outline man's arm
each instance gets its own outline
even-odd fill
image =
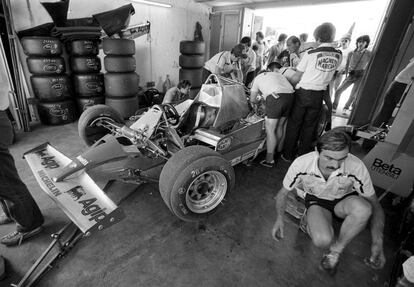
[[[295,87],[297,83],[301,80],[302,77],[304,72],[296,71],[294,75],[292,77],[290,83],[291,81],[292,86],[294,86]]]
[[[385,263],[385,257],[383,251],[383,239],[384,221],[385,217],[384,212],[376,195],[375,194],[366,198],[371,204],[373,212],[371,220],[371,235],[372,239],[371,256],[371,262],[379,268],[382,268]]]
[[[283,187],[282,187],[275,198],[276,202],[276,209],[277,215],[275,223],[272,229],[272,237],[276,240],[283,239],[284,235],[284,215],[286,207],[286,199],[289,192],[289,190]]]

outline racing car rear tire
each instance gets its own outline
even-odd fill
[[[159,187],[162,198],[171,211],[181,220],[193,222],[203,220],[217,210],[227,193],[233,189],[235,182],[234,170],[230,163],[218,153],[204,146],[189,146],[174,154],[167,162],[163,168],[160,177]]]
[[[70,60],[72,72],[77,73],[98,73],[101,69],[101,62],[99,57],[95,56],[82,56],[80,57],[71,57],[71,60]]]
[[[199,41],[181,41],[180,44],[180,53],[184,55],[203,55],[205,52],[205,42]]]
[[[316,130],[316,138],[318,138],[322,135],[325,130],[328,123],[328,119],[329,115],[328,107],[325,105],[323,105],[321,109],[321,111],[319,119]]]
[[[30,37],[25,37],[21,39],[21,43],[25,54],[32,56],[59,56],[62,52],[62,45],[58,38],[50,37],[45,37],[34,36]]]
[[[111,39],[107,38],[103,40],[103,50],[104,54],[109,55],[130,56],[134,55],[135,53],[135,44],[134,40],[126,39]]]
[[[205,60],[204,55],[180,55],[179,58],[179,66],[183,68],[194,69],[202,68],[204,65]]]
[[[106,128],[94,126],[91,126],[91,123],[100,118],[105,118],[114,122],[120,123],[124,123],[124,121],[117,111],[110,107],[105,105],[95,105],[85,110],[81,115],[79,119],[78,126],[78,132],[81,139],[89,146],[93,145],[97,141],[105,135],[111,133]]]
[[[70,54],[74,56],[85,56],[98,55],[99,53],[99,42],[95,40],[76,40],[74,41],[73,41],[67,45],[67,49]]]
[[[105,56],[104,61],[104,66],[107,72],[116,73],[131,72],[135,72],[136,68],[136,61],[134,57],[130,56]]]

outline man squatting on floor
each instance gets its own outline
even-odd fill
[[[328,252],[324,254],[319,267],[331,273],[335,272],[341,254],[350,241],[364,229],[371,216],[371,229],[372,241],[370,262],[377,268],[382,268],[385,263],[383,248],[384,213],[376,195],[367,169],[361,160],[350,153],[351,141],[350,137],[342,130],[336,128],[322,135],[317,141],[316,150],[299,157],[292,163],[287,172],[283,181],[283,185],[276,197],[277,218],[272,230],[272,236],[277,240],[284,237],[284,214],[286,206],[286,199],[289,192],[299,188],[305,192],[305,205],[307,209],[303,219],[301,225],[309,235],[316,246],[322,248],[327,248]],[[334,232],[332,226],[332,216],[343,219],[338,238],[334,241]]]

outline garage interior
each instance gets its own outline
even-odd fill
[[[235,186],[214,214],[199,222],[185,222],[176,217],[164,203],[157,182],[148,182],[138,185],[114,180],[105,190],[109,198],[123,210],[125,217],[120,222],[81,238],[66,255],[45,269],[49,270],[32,286],[285,286],[393,286],[391,278],[398,252],[402,222],[405,210],[396,203],[397,199],[404,202],[412,197],[413,180],[391,186],[381,181],[376,188],[386,215],[384,235],[384,249],[387,260],[384,269],[374,270],[363,262],[370,254],[370,233],[368,227],[352,241],[344,253],[335,276],[331,276],[317,269],[323,251],[313,246],[308,235],[300,231],[297,219],[286,216],[284,240],[277,242],[271,237],[271,230],[276,216],[274,199],[281,185],[289,164],[280,160],[274,168],[266,168],[258,164],[265,154],[261,153],[251,165],[235,164]],[[85,1],[71,0],[68,9],[68,19],[78,19],[113,10],[130,3],[135,11],[128,20],[128,27],[142,27],[135,29],[135,73],[139,75],[140,87],[159,90],[161,97],[168,78],[177,83],[180,78],[179,69],[180,41],[193,40],[196,23],[202,26],[206,60],[218,52],[229,49],[239,42],[242,36],[254,36],[255,19],[253,10],[327,4],[333,1],[323,0],[302,1],[234,0],[156,0],[168,7],[155,6],[144,1],[94,0]],[[19,246],[11,247],[0,245],[0,253],[6,260],[7,277],[0,282],[0,287],[18,283],[49,245],[55,233],[72,221],[40,186],[23,155],[33,148],[47,142],[72,159],[84,152],[87,146],[79,137],[77,120],[60,125],[46,125],[39,122],[39,115],[33,105],[33,89],[30,83],[30,74],[22,46],[18,44],[20,80],[27,84],[21,86],[14,80],[14,89],[26,99],[27,113],[20,113],[21,107],[10,113],[16,132],[16,141],[10,148],[20,176],[39,206],[45,218],[44,229],[42,233]],[[358,94],[359,99],[349,118],[333,117],[332,126],[363,127],[373,119],[390,83],[414,55],[414,31],[412,23],[414,8],[411,0],[390,0],[386,12],[378,29],[373,47],[374,54]],[[18,1],[2,0],[1,37],[13,80],[16,71],[11,62],[8,32],[4,23],[6,5],[10,9],[14,24],[13,31],[21,32],[53,21],[40,1]],[[393,124],[390,156],[406,155],[405,166],[408,170],[413,164],[413,117],[405,111]],[[352,153],[363,159],[369,151],[364,147],[364,138],[353,141]],[[227,17],[236,19],[237,33],[223,32],[223,24]],[[1,225],[0,230],[1,236],[15,230],[15,225]],[[104,52],[101,48],[97,57],[102,59],[102,73],[104,73]],[[337,2],[351,2],[358,8],[358,0]],[[9,92],[0,89],[2,97]],[[408,95],[412,98],[414,92],[410,90]],[[13,104],[19,106],[21,99]]]

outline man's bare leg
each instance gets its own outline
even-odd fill
[[[320,206],[316,205],[311,205],[307,210],[307,230],[315,246],[322,248],[328,248],[332,242],[334,235],[332,224],[332,215],[330,211]]]
[[[270,119],[266,117],[265,119],[266,131],[266,136],[267,134],[266,141],[267,147],[266,160],[269,164],[270,163],[274,161],[274,154],[276,146],[277,146],[276,129],[279,119]]]

